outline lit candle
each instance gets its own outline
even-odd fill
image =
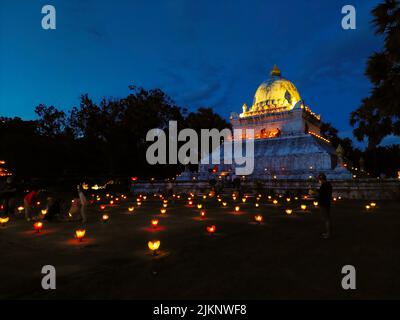
[[[160,240],[152,240],[154,241],[149,241],[148,243],[148,247],[153,253],[153,255],[156,255],[161,243]]]
[[[273,200],[273,204],[278,204],[278,202],[275,198],[275,200]]]
[[[167,213],[166,212],[166,210],[167,209],[164,208],[160,209],[160,213],[163,214]]]
[[[286,209],[286,211],[285,211],[287,215],[291,215],[292,213],[292,209]]]
[[[235,206],[235,209],[234,207],[235,212],[239,212],[240,208],[239,206]]]
[[[263,216],[261,215],[256,215],[254,218],[256,222],[261,223],[263,220]]]
[[[210,226],[207,226],[206,229],[208,233],[212,235],[213,234],[214,234],[216,230],[216,226],[214,225]]]
[[[152,219],[154,220],[151,220],[151,225],[155,228],[158,226],[159,222],[160,221],[156,219]]]
[[[301,208],[303,211],[306,210],[307,206],[303,204],[302,203]]]
[[[10,218],[8,217],[0,217],[0,225],[3,227],[8,223]]]
[[[34,228],[36,231],[36,233],[40,233],[41,228],[42,230],[43,224],[43,223],[39,221],[37,222],[35,222],[33,226],[34,226]]]
[[[314,201],[313,204],[314,206],[318,206],[318,201]]]
[[[202,204],[197,204],[197,208],[200,209],[202,208]]]
[[[79,229],[75,231],[75,235],[79,242],[82,242],[84,237],[85,237],[86,231],[85,229]]]

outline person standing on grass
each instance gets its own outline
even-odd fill
[[[11,176],[6,178],[6,183],[3,189],[0,193],[0,197],[2,198],[2,202],[4,213],[7,216],[11,214],[14,210],[15,201],[15,197],[17,192],[16,185],[14,182],[14,178]]]
[[[24,200],[24,204],[25,218],[28,222],[31,221],[32,217],[33,210],[35,206],[35,200],[38,194],[38,192],[36,188],[32,188],[34,189],[32,190],[25,195]]]
[[[83,187],[80,185],[78,185],[77,188],[80,204],[80,210],[82,221],[82,223],[86,223],[87,221],[86,210],[87,202],[85,194],[84,196]]]
[[[318,203],[320,208],[321,215],[325,225],[325,233],[321,234],[324,239],[329,239],[331,236],[332,229],[331,222],[331,209],[332,189],[332,185],[328,182],[325,174],[320,173],[318,177],[319,183],[320,183]]]

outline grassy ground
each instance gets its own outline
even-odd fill
[[[199,219],[199,209],[186,206],[187,201],[182,199],[168,205],[167,216],[158,218],[160,226],[156,229],[150,227],[150,220],[159,213],[161,201],[150,197],[130,215],[126,207],[134,202],[132,198],[105,209],[112,219],[106,224],[99,222],[100,212],[97,204],[89,209],[89,221],[86,225],[87,236],[81,244],[74,237],[74,230],[81,225],[77,222],[61,222],[45,223],[43,231],[39,234],[35,234],[31,223],[15,218],[5,227],[0,227],[0,299],[11,298],[144,299],[215,299],[301,299],[318,298],[323,299],[400,298],[399,220],[399,203],[384,201],[368,213],[364,208],[366,201],[340,200],[333,206],[332,213],[334,220],[334,239],[321,240],[322,225],[318,210],[309,202],[307,211],[302,213],[299,207],[304,201],[291,201],[289,206],[282,197],[280,204],[274,205],[265,198],[260,201],[260,208],[255,208],[253,199],[242,205],[239,213],[234,213],[232,200],[228,199],[228,208],[222,208],[215,198],[203,202],[208,215],[205,220]],[[357,289],[344,291],[341,287],[341,267],[348,264],[355,265],[357,272]],[[57,273],[57,289],[45,291],[41,287],[41,267],[48,264],[55,266]],[[161,239],[161,249],[158,256],[152,256],[147,247],[147,240]],[[215,224],[218,231],[211,237],[205,230],[207,225]],[[253,222],[256,213],[261,213],[266,221],[260,225]],[[287,207],[295,209],[290,217],[284,213]]]

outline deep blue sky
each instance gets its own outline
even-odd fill
[[[140,1],[70,0],[26,1],[0,0],[0,116],[19,116],[25,119],[34,118],[34,107],[41,103],[67,110],[77,104],[80,93],[86,93],[95,98],[126,95],[130,84],[151,88],[158,87],[165,91],[181,106],[193,110],[200,106],[209,106],[228,119],[231,111],[240,112],[243,102],[251,103],[257,86],[266,79],[274,63],[280,67],[283,76],[293,81],[306,103],[326,121],[332,122],[341,132],[341,136],[351,136],[349,113],[359,106],[361,99],[369,94],[370,84],[363,74],[368,56],[382,46],[382,40],[373,33],[370,11],[380,1],[368,0],[339,1],[305,0],[280,1],[264,0],[194,1],[190,0]],[[41,6],[52,3],[57,8],[57,30],[47,32],[41,28]],[[357,9],[357,30],[342,30],[341,25],[341,7],[351,2]]]

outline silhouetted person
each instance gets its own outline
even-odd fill
[[[9,176],[11,177],[7,177],[7,179],[3,189],[0,194],[0,196],[2,199],[3,211],[6,216],[12,213],[14,206],[15,198],[17,190],[14,181],[13,177]]]
[[[79,199],[80,205],[80,212],[83,224],[87,222],[86,210],[87,204],[87,200],[83,190],[82,184],[77,186],[77,191]]]
[[[27,221],[31,221],[32,217],[33,210],[35,207],[35,202],[36,198],[38,195],[38,191],[35,189],[33,189],[24,196],[24,202],[25,218]]]
[[[47,199],[47,213],[44,218],[44,220],[51,221],[53,220],[55,216],[60,214],[61,212],[61,201],[60,199],[55,197],[56,196],[49,196]]]
[[[321,173],[318,177],[318,179],[321,185],[319,191],[319,197],[318,201],[320,208],[321,215],[325,225],[325,231],[322,235],[325,240],[331,237],[331,216],[330,211],[331,207],[332,189],[332,185],[328,182],[325,174]]]

